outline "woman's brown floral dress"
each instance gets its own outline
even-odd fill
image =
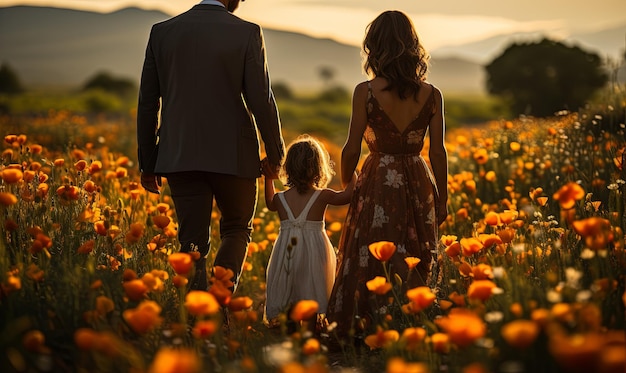
[[[430,95],[420,113],[406,129],[401,133],[380,106],[368,83],[369,90],[367,102],[368,125],[363,135],[370,152],[363,164],[348,211],[339,245],[337,275],[328,306],[328,321],[337,323],[335,329],[340,336],[363,321],[371,320],[376,313],[385,314],[386,297],[375,298],[366,287],[366,282],[377,276],[385,276],[382,263],[373,257],[368,248],[369,244],[380,241],[390,241],[396,244],[398,250],[389,261],[391,272],[399,275],[409,288],[426,284],[433,256],[436,251],[438,229],[435,210],[437,194],[433,176],[421,154],[425,135],[434,110],[434,94]],[[403,259],[407,257],[416,257],[422,260],[408,275],[408,267]],[[359,316],[361,321],[357,322],[355,316]]]

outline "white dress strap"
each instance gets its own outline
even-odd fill
[[[284,192],[277,193],[288,215],[289,220],[306,220],[309,211],[315,201],[321,192],[321,190],[315,190],[308,201],[304,208],[298,217],[298,218],[295,217],[286,200],[284,196]]]
[[[277,194],[286,211],[288,215],[288,219],[291,220],[295,220],[295,218],[284,196],[284,192],[279,192]]]
[[[309,211],[313,204],[314,203],[321,192],[319,189],[314,191],[314,192],[310,198],[302,212],[300,214],[298,218],[298,220],[306,220]]]

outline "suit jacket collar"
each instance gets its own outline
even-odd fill
[[[224,7],[218,5],[206,4],[198,4],[194,6],[193,5],[192,10],[203,10],[222,11],[226,11],[227,13],[227,9]]]

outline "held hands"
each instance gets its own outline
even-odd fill
[[[141,185],[147,190],[152,193],[159,194],[160,192],[160,188],[162,184],[162,180],[161,176],[149,173],[141,173]]]
[[[264,158],[261,162],[261,171],[263,175],[264,176],[268,179],[272,180],[278,178],[278,174],[280,169],[280,165],[276,165],[272,164],[271,163],[268,159],[269,158]]]

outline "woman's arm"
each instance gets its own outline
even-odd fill
[[[345,189],[352,179],[358,163],[361,153],[362,138],[367,125],[367,117],[366,104],[368,91],[366,82],[362,82],[355,87],[352,102],[352,110],[349,128],[349,134],[342,150],[341,163],[341,171],[342,185]]]
[[[435,90],[436,103],[435,112],[429,126],[430,146],[429,153],[429,157],[435,180],[439,196],[437,210],[438,214],[437,219],[439,224],[443,223],[447,216],[447,204],[448,192],[447,188],[448,182],[448,167],[447,152],[445,146],[445,130],[444,107],[444,102],[442,94],[438,89],[433,86]]]

